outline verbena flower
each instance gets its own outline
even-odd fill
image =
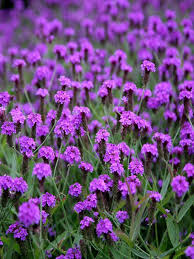
[[[87,229],[93,222],[94,224],[94,220],[91,218],[87,216],[86,216],[83,218],[84,219],[80,221],[80,227],[82,230],[86,228]]]
[[[78,148],[74,146],[68,146],[65,151],[64,153],[64,157],[65,161],[72,165],[73,165],[75,161],[77,163],[80,162],[81,158],[81,156],[80,152]]]
[[[51,148],[53,147],[47,146],[43,146],[39,149],[38,154],[38,158],[42,158],[47,160],[53,162],[53,161],[55,158],[55,154],[53,149]]]
[[[46,206],[53,208],[55,205],[56,201],[56,197],[53,195],[47,192],[41,196],[42,207],[44,208]]]
[[[11,233],[15,234],[14,235],[14,239],[15,238],[19,239],[23,241],[27,239],[26,238],[28,235],[28,233],[26,229],[18,222],[15,223],[9,226],[8,231],[7,229],[6,234]]]
[[[34,176],[35,174],[39,181],[40,180],[41,180],[48,177],[52,175],[52,172],[49,164],[45,163],[36,163],[33,169],[32,175],[33,174]]]
[[[186,192],[189,190],[189,184],[184,176],[178,175],[179,176],[175,176],[172,180],[171,185],[174,192],[175,192],[178,197],[180,197]]]
[[[92,164],[91,164],[87,162],[81,161],[80,166],[79,164],[79,168],[85,172],[93,172],[93,168]]]
[[[116,216],[117,220],[118,218],[119,223],[121,223],[121,224],[125,222],[125,220],[129,218],[129,216],[127,212],[128,211],[117,211]]]
[[[72,196],[77,197],[81,194],[82,190],[82,186],[78,183],[74,183],[74,184],[69,186],[69,190],[68,193]]]
[[[188,178],[194,178],[194,165],[190,163],[188,163],[184,166],[183,171],[187,172],[186,173]]]
[[[23,136],[19,138],[20,150],[22,154],[29,158],[33,156],[33,150],[35,149],[36,145],[34,140],[33,139],[26,136]]]
[[[133,158],[131,162],[130,161],[128,169],[130,170],[131,174],[132,174],[139,175],[137,174],[143,175],[144,171],[144,169],[142,161],[136,158]]]
[[[40,212],[39,208],[34,202],[30,201],[26,202],[24,202],[21,206],[20,204],[18,215],[19,221],[26,227],[28,227],[35,224],[38,224],[40,220]]]
[[[1,127],[1,134],[10,136],[15,133],[16,133],[16,127],[14,123],[12,122],[10,122],[6,121],[6,123],[5,121]]]

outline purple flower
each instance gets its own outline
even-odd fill
[[[124,142],[122,142],[117,145],[117,146],[121,153],[125,155],[127,157],[135,153],[133,149],[130,149],[128,145]]]
[[[10,113],[12,117],[13,122],[15,123],[19,123],[23,125],[26,118],[25,117],[22,112],[19,108],[14,108],[16,109],[12,109]]]
[[[138,175],[138,174],[143,175],[144,171],[144,169],[142,161],[136,158],[133,158],[131,162],[130,161],[128,169],[131,171],[131,174]]]
[[[164,112],[164,116],[165,120],[169,120],[176,121],[177,119],[177,117],[175,113],[171,111],[167,110]]]
[[[110,172],[112,173],[116,173],[121,176],[122,174],[123,176],[124,171],[124,167],[123,166],[120,162],[116,161],[112,161],[110,167]]]
[[[22,194],[28,190],[28,185],[25,180],[21,177],[18,178],[18,177],[14,178],[12,181],[12,185],[10,186],[10,190],[14,192],[18,192],[18,193],[20,192]]]
[[[190,163],[188,163],[184,166],[183,171],[187,172],[186,173],[188,178],[194,178],[194,165]]]
[[[49,160],[53,162],[53,161],[55,158],[55,154],[53,149],[49,146],[42,146],[39,150],[38,154],[38,158],[48,159],[46,160],[50,161]]]
[[[22,59],[16,59],[13,64],[13,67],[19,67],[17,68],[25,67],[26,66],[26,62]]]
[[[81,161],[80,165],[79,166],[80,169],[85,172],[93,172],[93,168],[92,164],[91,164],[87,162]]]
[[[73,146],[68,146],[65,151],[64,153],[64,157],[65,161],[72,165],[75,163],[73,162],[79,163],[81,159],[81,155],[79,149],[77,147]]]
[[[49,127],[46,125],[38,125],[36,129],[36,133],[37,137],[46,136],[49,132]]]
[[[116,213],[116,217],[121,224],[124,223],[125,220],[129,218],[129,216],[127,212],[128,211],[119,211]]]
[[[55,207],[56,200],[55,196],[47,192],[44,194],[43,194],[41,198],[42,198],[42,207],[45,208],[43,207],[47,206],[52,208]]]
[[[64,259],[82,259],[82,256],[80,250],[77,248],[69,248],[67,251],[65,256],[64,257]],[[63,258],[59,258],[62,259],[63,259]]]
[[[70,101],[70,95],[65,91],[57,91],[57,92],[54,97],[56,103],[58,103],[68,105]]]
[[[27,235],[28,237],[28,233],[27,231],[22,225],[17,222],[9,226],[8,231],[7,229],[6,234],[11,233],[15,234],[14,235],[14,238],[17,238],[22,240],[23,242],[26,238]]]
[[[112,232],[110,233],[109,234],[110,238],[111,236],[112,241],[117,242],[119,239],[117,235],[113,232]]]
[[[178,197],[180,197],[186,192],[189,190],[189,184],[184,176],[179,175],[175,177],[172,180],[171,185],[174,192],[175,192]]]
[[[48,216],[50,215],[46,212],[47,211],[42,210],[42,223],[45,224]]]
[[[13,178],[7,175],[2,175],[4,176],[0,176],[0,188],[4,189],[5,190],[6,190],[13,187]]]
[[[113,180],[111,180],[111,178],[107,175],[100,175],[99,178],[94,178],[90,183],[90,184],[89,188],[90,192],[94,192],[98,191],[105,192],[110,191],[110,187],[111,188],[113,184]]]
[[[77,197],[81,194],[82,190],[82,186],[78,183],[74,183],[74,184],[69,186],[69,192],[68,193],[72,196]]]
[[[96,194],[89,194],[85,200],[84,201],[84,206],[85,210],[91,211],[93,209],[97,207],[97,199]]]
[[[185,251],[185,255],[191,258],[192,259],[194,258],[194,246],[188,246],[186,250]]]
[[[35,73],[35,77],[38,81],[42,81],[47,80],[50,76],[50,72],[48,67],[46,66],[41,66],[37,68]]]
[[[51,123],[51,122],[55,120],[57,112],[54,110],[50,110],[47,115],[46,120],[46,122],[49,126]]]
[[[150,199],[152,199],[152,201],[157,202],[159,202],[162,198],[161,194],[155,191],[148,191]]]
[[[83,201],[79,201],[81,202],[76,203],[74,207],[74,212],[75,210],[78,214],[84,210],[85,210],[85,203]]]
[[[10,102],[12,98],[8,92],[0,92],[0,104],[4,107],[6,107]]]
[[[138,179],[136,175],[132,175],[132,176],[127,177],[126,182],[119,181],[118,184],[118,188],[124,198],[128,195],[129,195],[129,190],[132,195],[136,194],[137,190],[141,185],[141,183],[139,179]]]
[[[36,93],[36,95],[41,97],[44,98],[48,95],[49,95],[48,90],[44,88],[39,88]]]
[[[49,164],[45,163],[36,163],[33,170],[32,174],[37,176],[38,180],[42,180],[43,178],[47,178],[47,177],[52,175],[52,172]]]
[[[107,218],[103,219],[100,219],[96,227],[96,232],[98,237],[99,237],[103,234],[108,234],[108,233],[113,231],[112,226],[112,225],[111,221]]]
[[[132,82],[128,82],[124,84],[124,87],[123,92],[126,93],[131,92],[132,93],[136,91],[137,89],[136,85],[134,85],[136,84]]]
[[[21,153],[25,155],[25,156],[29,158],[33,156],[33,152],[32,152],[35,148],[36,146],[35,141],[31,138],[24,136],[23,136],[19,138],[20,149]]]
[[[106,152],[104,158],[104,162],[106,162],[115,163],[120,161],[120,151],[118,145],[110,143],[108,143],[106,148]]]
[[[32,128],[35,124],[38,125],[42,123],[41,115],[37,113],[30,113],[27,117],[27,121],[28,125]]]
[[[158,152],[157,147],[153,144],[145,144],[143,145],[141,150],[142,154],[147,155],[151,155],[152,157],[156,157],[157,159],[158,155]]]
[[[18,217],[20,222],[24,224],[25,227],[29,227],[31,225],[38,224],[40,220],[40,212],[39,208],[34,202],[30,201],[26,202],[24,202],[19,208]]]
[[[155,72],[156,71],[155,64],[147,60],[144,60],[142,65],[141,63],[141,70],[144,71],[151,72]]]
[[[64,76],[60,76],[58,80],[59,80],[61,86],[64,87],[70,88],[71,86],[71,80],[68,78]]]
[[[94,220],[91,218],[87,216],[86,215],[83,219],[83,220],[80,221],[80,228],[83,229],[88,228],[93,222],[94,224]]]
[[[1,127],[1,134],[10,136],[15,133],[16,133],[16,128],[14,123],[12,122],[10,122],[6,121],[6,123],[5,121]]]
[[[109,139],[110,134],[107,130],[103,129],[100,129],[97,133],[96,135],[95,142],[99,144],[100,142],[105,141],[103,142],[108,142],[108,137]]]

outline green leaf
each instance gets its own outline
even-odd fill
[[[170,212],[167,213],[165,209],[166,208],[164,208],[158,203],[157,205],[157,209],[164,214],[169,218],[173,219],[173,217],[170,213]]]
[[[150,259],[150,255],[143,251],[144,250],[140,251],[135,249],[132,249],[132,253],[136,255],[137,257],[138,255],[138,258]]]
[[[167,217],[166,221],[168,233],[169,237],[173,247],[176,247],[178,245],[179,241],[179,228],[177,223],[172,220],[174,219],[168,218]]]
[[[59,209],[63,206],[64,206],[65,203],[67,199],[67,196],[65,197],[55,205],[55,207],[51,209],[51,213],[49,214],[54,215],[58,210]]]
[[[114,210],[113,212],[115,213],[124,207],[126,203],[126,200],[121,200],[118,204],[118,205]]]
[[[169,173],[167,177],[164,181],[162,187],[161,194],[163,200],[165,196],[170,182],[171,177]]]
[[[10,248],[8,249],[11,249],[15,251],[20,254],[20,247],[18,243],[17,243],[15,239],[8,238],[4,236],[1,236],[1,239],[3,242],[4,243]]]
[[[133,247],[133,243],[125,233],[121,231],[117,230],[115,232],[119,238],[127,243],[129,247]]]
[[[134,227],[132,235],[132,240],[133,242],[138,235],[140,230],[140,229],[142,218],[144,212],[147,204],[148,203],[148,199],[146,199],[141,206],[136,216],[135,221]]]
[[[184,254],[187,247],[184,247],[182,248],[176,252],[176,253],[173,258],[173,259],[177,259],[182,257],[180,256]]]
[[[184,204],[182,208],[180,210],[177,217],[177,222],[180,222],[185,215],[192,205],[194,205],[194,195],[192,195]]]
[[[52,248],[59,249],[59,251],[62,244],[64,241],[65,240],[69,237],[70,234],[66,231],[62,233],[63,234],[58,235],[56,239],[47,246],[46,250],[48,250]]]

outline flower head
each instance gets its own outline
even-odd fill
[[[29,227],[31,225],[38,224],[40,220],[40,212],[39,208],[34,202],[31,201],[25,202],[21,205],[20,204],[18,216],[19,220],[25,227]]]
[[[32,174],[37,176],[38,180],[42,180],[43,178],[47,178],[47,177],[52,175],[52,172],[49,164],[45,163],[36,163],[33,170]]]
[[[25,155],[25,156],[29,158],[33,156],[33,152],[31,152],[35,149],[36,145],[34,140],[33,139],[26,136],[23,136],[19,138],[20,149],[21,153]]]
[[[80,228],[83,229],[88,228],[93,222],[94,224],[94,220],[91,218],[87,216],[86,215],[83,219],[83,220],[80,221]]]
[[[69,186],[69,192],[68,193],[72,196],[77,197],[81,194],[82,190],[82,186],[78,183],[74,183],[74,184]]]
[[[188,191],[189,187],[189,184],[184,176],[178,175],[179,176],[175,176],[172,181],[171,184],[173,190],[179,198],[180,197],[184,194],[184,193]]]
[[[56,200],[55,196],[47,192],[44,194],[43,194],[41,198],[42,198],[42,207],[44,208],[46,206],[53,208],[55,206]]]
[[[117,211],[116,216],[117,220],[118,218],[119,223],[122,223],[120,224],[124,223],[125,220],[129,218],[129,216],[127,212],[128,211]]]

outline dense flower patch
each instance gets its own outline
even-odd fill
[[[194,10],[192,0],[179,1],[143,0],[134,1],[122,0],[91,1],[81,0],[60,0],[26,1],[25,7],[23,1],[17,0],[11,10],[0,10],[0,160],[0,258],[55,258],[59,259],[102,258],[189,258],[194,259],[193,209],[194,201],[194,127],[194,51]]]

